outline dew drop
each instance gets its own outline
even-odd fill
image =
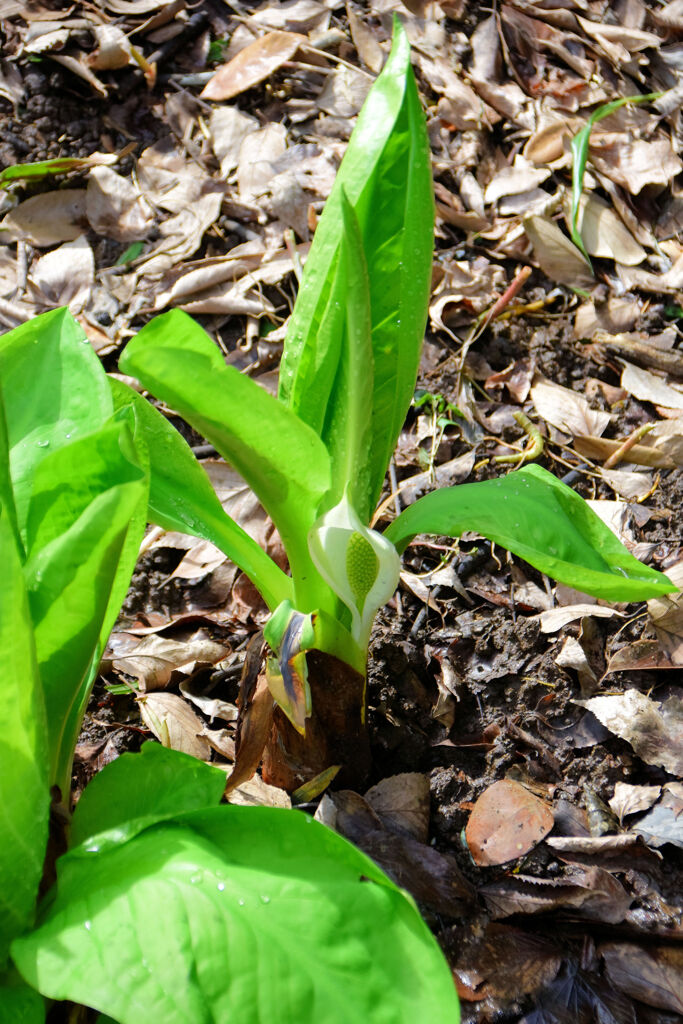
[[[261,899],[264,904],[268,904],[270,901],[271,897],[267,895],[263,895],[262,894]]]
[[[91,930],[92,925],[90,920],[86,920],[84,924],[85,929],[89,931]]]
[[[201,874],[195,874],[190,877],[190,884],[197,884],[201,882],[202,878]]]
[[[223,882],[218,882],[217,887],[218,891],[223,892],[225,889],[225,883]]]
[[[49,440],[42,440],[44,441],[40,441],[36,442],[37,446],[43,448],[45,448],[49,446],[50,442]]]
[[[242,898],[241,897],[238,901],[239,906],[244,906],[245,904],[245,900]]]

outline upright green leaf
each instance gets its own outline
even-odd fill
[[[152,393],[178,412],[229,461],[251,487],[276,525],[289,556],[292,567],[310,565],[305,539],[306,532],[314,520],[319,503],[330,486],[329,457],[323,444],[313,431],[251,379],[226,365],[218,348],[194,320],[180,311],[174,310],[153,320],[129,343],[121,357],[120,365],[124,372],[135,375]]]
[[[207,475],[182,436],[151,403],[120,381],[110,377],[113,397],[117,408],[132,406],[135,416],[135,438],[143,441],[149,453],[150,472],[149,516],[152,521],[166,529],[188,533],[210,541],[222,550],[252,579],[271,609],[292,596],[292,582],[254,540],[223,510]]]
[[[122,1024],[209,1024],[216,1021],[240,1024],[275,1021],[279,1024],[338,1024],[413,1024],[417,1021],[458,1023],[457,1001],[451,973],[436,942],[408,896],[395,887],[367,857],[333,832],[297,811],[223,806],[188,814],[145,831],[121,846],[84,856],[77,849],[59,860],[56,898],[45,909],[39,929],[13,943],[12,955],[23,977],[48,997],[71,999],[96,1008]]]
[[[82,706],[91,678],[91,664],[98,651],[103,627],[111,611],[110,602],[130,524],[146,501],[147,476],[139,461],[127,426],[115,423],[49,455],[36,469],[27,517],[27,537],[30,543],[25,571],[41,676],[45,695],[54,773],[70,764],[72,738],[64,745],[65,725],[74,706]]]
[[[424,119],[410,63],[410,48],[403,28],[395,21],[394,43],[386,65],[364,104],[314,237],[287,336],[280,374],[280,396],[299,417],[321,434],[327,417],[327,406],[334,389],[340,350],[332,328],[321,330],[330,314],[330,297],[336,273],[343,222],[341,206],[344,191],[359,221],[370,284],[374,370],[370,485],[367,506],[375,505],[387,467],[413,393],[426,320],[431,274],[434,212],[429,148]]]
[[[40,315],[0,337],[0,371],[9,439],[11,472],[19,526],[23,535],[32,477],[37,465],[50,453],[100,426],[114,411],[107,381],[100,362],[82,329],[64,307]]]
[[[3,508],[0,512],[0,550],[4,559],[0,578],[0,837],[0,971],[6,959],[10,940],[29,926],[33,920],[43,866],[48,831],[49,791],[46,724],[31,621],[21,564],[6,513]]]
[[[539,466],[531,465],[499,479],[438,490],[426,495],[401,513],[383,534],[402,552],[411,538],[422,533],[456,536],[467,530],[475,531],[504,547],[555,579],[577,589],[610,601],[633,601],[647,599],[676,589],[664,575],[650,568],[631,555],[612,532],[577,494]]]

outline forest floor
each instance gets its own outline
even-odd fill
[[[296,277],[358,112],[388,52],[394,10],[406,25],[430,133],[437,204],[433,291],[416,399],[399,440],[391,484],[401,505],[432,488],[508,473],[533,439],[513,415],[524,410],[541,437],[536,461],[572,485],[636,555],[683,585],[683,355],[682,132],[683,4],[518,0],[492,8],[456,0],[341,4],[335,0],[267,0],[263,3],[106,0],[97,4],[0,0],[0,169],[60,157],[81,159],[64,174],[4,182],[0,208],[0,326],[3,331],[55,305],[68,304],[111,373],[124,342],[154,314],[178,306],[195,316],[236,366],[273,391]],[[373,787],[364,795],[334,790],[309,806],[364,848],[415,897],[450,961],[468,1024],[672,1024],[683,1019],[683,927],[680,901],[683,836],[683,604],[677,595],[637,605],[608,605],[556,583],[472,533],[459,539],[419,538],[408,551],[398,593],[377,619],[368,667]],[[228,766],[233,757],[245,647],[265,622],[265,608],[250,582],[211,544],[156,529],[149,532],[128,599],[106,655],[77,755],[77,789],[107,762],[165,726],[175,745]],[[277,556],[280,544],[264,514],[239,478],[186,425],[173,418],[202,460],[227,511]],[[600,104],[641,93],[662,93],[649,103],[624,105],[593,126],[579,222],[592,267],[570,239],[571,140]],[[234,794],[240,801],[289,805],[290,797],[256,777]],[[517,291],[490,322],[486,315],[514,281]]]

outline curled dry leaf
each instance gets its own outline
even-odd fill
[[[226,178],[237,168],[238,164],[240,147],[246,136],[259,128],[259,122],[255,118],[243,113],[234,105],[213,108],[209,121],[209,129],[213,151],[220,164],[222,177]]]
[[[608,695],[573,701],[592,712],[611,732],[630,743],[637,755],[647,763],[659,766],[674,775],[683,776],[683,700],[674,694],[661,704],[634,689],[630,689],[621,694]]]
[[[683,410],[683,392],[667,382],[662,378],[649,371],[622,360],[623,368],[621,382],[623,387],[637,399],[668,408]]]
[[[598,437],[602,434],[613,419],[612,414],[592,409],[584,397],[569,389],[538,377],[531,386],[530,397],[540,418],[570,435],[589,435]]]
[[[497,202],[501,197],[527,193],[547,179],[552,171],[546,167],[534,167],[524,156],[517,154],[513,164],[498,171],[486,187],[484,197],[487,204]]]
[[[189,676],[198,664],[215,665],[226,657],[228,652],[225,647],[198,634],[189,641],[182,642],[155,635],[144,637],[131,652],[122,657],[114,657],[111,662],[116,670],[137,679],[140,689],[148,691],[162,689],[167,686],[174,671],[179,671]]]
[[[466,839],[473,861],[480,866],[499,865],[524,856],[550,832],[554,823],[553,812],[547,804],[533,795],[523,786],[511,780],[502,780],[487,788],[476,802],[470,816],[466,829]]]
[[[482,887],[480,891],[492,916],[497,919],[517,914],[534,914],[545,913],[558,909],[565,909],[574,915],[610,923],[618,923],[623,920],[633,899],[615,877],[601,868],[593,866],[585,869],[576,869],[561,879],[542,879],[529,876],[509,874],[499,881]]]
[[[636,832],[643,836],[648,845],[657,848],[667,843],[674,844],[683,850],[683,783],[679,782],[667,783],[663,788],[664,792],[659,803],[652,808],[649,813],[639,820],[633,827]]]
[[[159,693],[148,693],[137,698],[142,720],[163,746],[189,754],[202,760],[209,760],[211,755],[211,747],[206,738],[201,735],[204,727],[202,722],[183,699],[175,694],[163,692]]]
[[[658,640],[639,640],[625,646],[616,651],[610,658],[605,672],[605,676],[618,671],[634,671],[675,669],[679,667],[673,664]]]
[[[609,618],[621,614],[615,609],[603,606],[587,604],[572,604],[542,611],[539,617],[541,633],[552,633],[556,632],[569,623],[588,616],[592,616]]]
[[[32,266],[28,279],[32,294],[39,306],[54,308],[55,306],[68,305],[73,314],[80,313],[88,304],[94,283],[95,263],[92,249],[84,235],[79,235],[76,239],[63,245],[39,258]]]
[[[641,139],[632,139],[627,136],[602,135],[598,133],[591,137],[590,157],[597,170],[617,184],[622,186],[633,195],[639,194],[644,187],[657,184],[666,186],[683,168],[683,164],[672,148],[671,143],[668,138],[659,138],[648,141]]]
[[[62,242],[75,240],[88,225],[86,214],[86,189],[70,189],[53,191],[34,196],[20,203],[8,213],[0,224],[0,231],[8,232],[4,236],[5,240],[24,241],[37,247],[48,247]]]
[[[230,61],[218,69],[202,91],[201,98],[205,100],[227,100],[256,85],[270,76],[286,61],[291,59],[302,44],[307,42],[306,37],[296,33],[281,31],[273,31],[255,40],[243,49]]]
[[[609,806],[621,821],[627,816],[650,808],[658,799],[661,794],[661,786],[633,785],[621,782],[616,782],[613,796],[609,801]]]
[[[545,217],[532,215],[523,219],[524,230],[532,245],[535,257],[544,273],[552,280],[570,287],[583,289],[592,287],[595,283],[593,274],[589,265],[579,250],[554,222]]]
[[[90,54],[87,60],[89,65],[97,70],[111,70],[125,67],[131,59],[131,46],[128,38],[121,28],[114,25],[93,25],[91,30],[96,42],[96,50]]]
[[[154,214],[150,205],[129,180],[119,175],[110,168],[102,166],[91,169],[86,190],[86,214],[92,228],[98,234],[123,242],[130,242],[146,238],[154,219]]]

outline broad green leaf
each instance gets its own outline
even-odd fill
[[[220,803],[225,787],[225,772],[190,756],[150,741],[143,744],[140,754],[125,753],[98,773],[86,788],[75,810],[70,829],[70,846],[75,847],[94,836],[107,832],[109,843],[127,841],[150,825],[184,812],[216,806]],[[105,842],[99,842],[100,850]]]
[[[48,830],[49,792],[46,722],[37,665],[33,634],[21,564],[6,513],[2,510],[0,514],[0,548],[3,558],[3,567],[0,576],[0,837],[0,969],[6,958],[10,940],[32,923],[42,874]]]
[[[77,438],[99,428],[114,410],[108,383],[100,362],[82,329],[64,307],[38,316],[0,337],[0,370],[10,448],[10,462],[19,527],[23,535],[32,477],[36,467],[48,454]]]
[[[367,506],[374,507],[392,453],[413,394],[426,319],[431,276],[434,213],[429,148],[424,119],[410,64],[410,48],[403,28],[396,20],[391,56],[364,104],[313,240],[287,336],[280,374],[280,396],[298,416],[321,434],[327,417],[327,407],[334,388],[340,349],[331,329],[318,336],[326,316],[336,271],[342,227],[341,201],[344,191],[360,223],[370,284],[374,370],[372,421],[371,474]]]
[[[610,530],[577,494],[543,469],[533,465],[511,473],[504,478],[439,490],[426,495],[401,513],[383,534],[402,552],[412,538],[421,533],[457,536],[467,530],[475,531],[504,547],[555,579],[579,590],[610,601],[633,601],[647,599],[676,589],[666,577],[633,557]]]
[[[86,857],[68,854],[59,860],[56,896],[34,932],[13,942],[12,955],[23,977],[47,996],[74,1000],[96,1008],[123,1024],[209,1024],[213,1023],[344,1024],[413,1024],[417,1021],[458,1022],[457,1002],[451,973],[436,942],[408,896],[395,887],[367,857],[333,832],[297,811],[223,806],[184,815],[173,823],[153,827],[122,846]]]
[[[144,442],[150,456],[150,475],[149,514],[151,520],[165,529],[183,532],[209,540],[222,550],[253,580],[271,609],[292,596],[292,582],[248,534],[224,512],[207,475],[182,436],[151,403],[120,381],[110,378],[114,402],[118,409],[132,406],[136,419],[135,436]]]
[[[45,1024],[45,1002],[42,996],[34,990],[30,988],[12,971],[11,976],[8,972],[5,976],[0,971],[0,1024]]]
[[[10,468],[9,440],[6,420],[4,399],[0,387],[0,505],[4,511],[8,525],[14,537],[17,550],[22,561],[24,557],[24,549],[19,533]]]
[[[293,575],[307,576],[310,564],[305,541],[306,532],[314,521],[319,503],[330,486],[329,456],[323,444],[313,431],[251,379],[226,365],[218,348],[193,319],[177,309],[154,319],[128,344],[120,360],[122,370],[137,377],[152,393],[178,412],[228,460],[251,487],[276,525],[290,559]]]
[[[34,490],[27,516],[32,542],[25,568],[31,615],[34,625],[38,661],[45,695],[54,772],[69,765],[72,752],[68,742],[64,750],[64,729],[72,709],[82,705],[91,677],[91,662],[98,652],[103,625],[110,612],[110,600],[131,521],[137,516],[141,502],[146,502],[147,477],[139,465],[128,427],[117,423],[54,453],[37,468],[34,479]]]

